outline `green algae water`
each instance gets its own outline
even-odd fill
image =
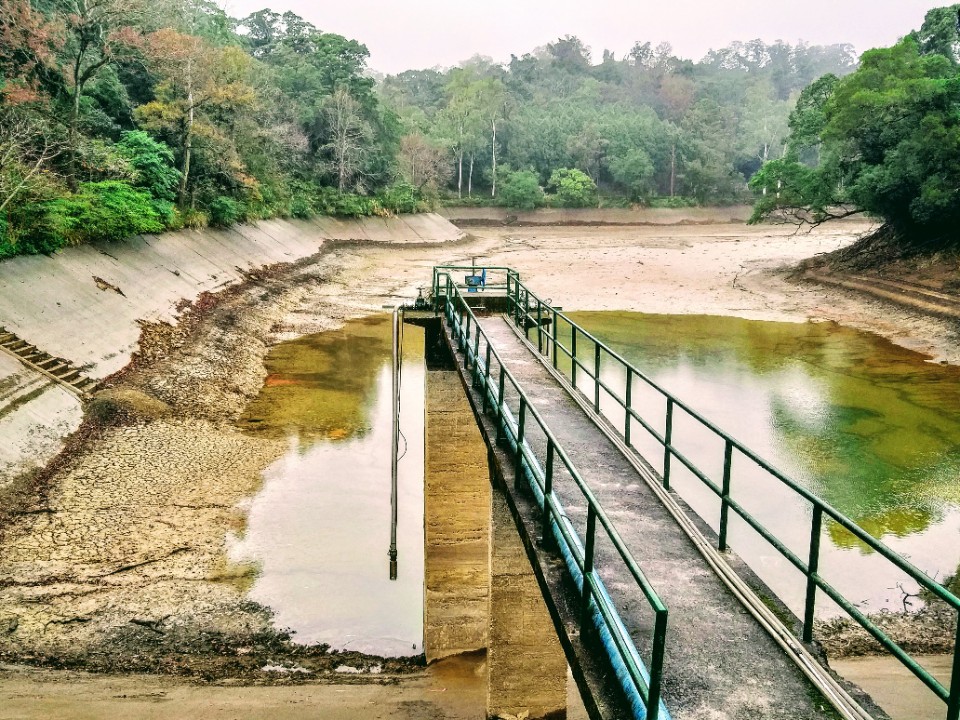
[[[654,381],[852,519],[941,583],[956,574],[960,557],[960,368],[930,363],[927,358],[876,336],[828,323],[795,324],[751,321],[726,317],[649,315],[617,312],[570,312],[571,319],[603,340]],[[916,586],[842,528],[828,521],[824,529],[822,574],[863,610],[904,609],[905,593],[916,592]],[[734,458],[732,495],[803,559],[809,542],[810,507],[766,474]],[[731,512],[731,545],[794,610],[802,608],[803,577]],[[674,445],[715,479],[722,474],[723,444],[682,412],[677,413],[673,428]],[[703,518],[717,528],[719,502],[691,473],[674,462],[674,487]],[[660,395],[643,391],[639,382],[634,385],[634,406],[661,425],[666,406]],[[634,424],[635,445],[660,469],[663,451]],[[600,372],[606,383],[621,388],[624,374],[611,363]],[[624,412],[609,398],[601,409],[621,426]],[[831,615],[831,603],[818,601],[821,614]]]
[[[342,329],[311,335],[275,346],[265,362],[268,375],[261,393],[249,406],[238,424],[246,433],[288,440],[289,451],[265,471],[263,489],[249,502],[247,528],[231,545],[231,560],[254,565],[258,571],[247,596],[274,610],[276,627],[293,629],[295,641],[328,644],[334,648],[390,656],[416,655],[423,652],[423,409],[424,383],[422,330],[406,326],[401,391],[401,428],[408,449],[398,464],[398,580],[389,580],[391,453],[391,317],[380,315],[347,322]]]

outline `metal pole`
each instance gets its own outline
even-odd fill
[[[391,530],[389,555],[389,580],[397,580],[397,557],[398,483],[399,408],[399,371],[401,350],[399,330],[400,326],[402,309],[398,307],[393,310],[392,334],[393,338],[391,407],[392,423],[391,466]]]

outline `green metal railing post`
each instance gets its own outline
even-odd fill
[[[473,386],[476,388],[478,384],[480,375],[479,368],[479,349],[481,332],[478,321],[474,340],[473,363],[473,377],[474,375]]]
[[[625,399],[624,403],[625,407],[625,414],[624,437],[625,444],[629,447],[631,443],[631,420],[632,392],[632,386],[633,372],[632,368],[628,366],[626,372]]]
[[[518,490],[522,489],[523,463],[523,449],[524,433],[527,404],[526,398],[521,395],[519,407],[519,411],[516,440],[517,446],[516,450],[515,473],[515,488]]]
[[[489,405],[489,391],[490,370],[492,347],[488,340],[486,348],[482,403],[482,413],[486,415]]]
[[[501,360],[499,363],[500,370],[498,387],[497,406],[497,430],[496,441],[499,445],[503,440],[504,426],[504,403],[505,381],[505,370]]]
[[[552,546],[551,519],[551,510],[550,501],[553,491],[553,481],[555,454],[555,447],[552,439],[548,439],[544,483],[542,514],[542,544],[545,546]]]
[[[594,340],[595,350],[594,376],[595,386],[594,409],[598,414],[600,410],[600,389],[601,391],[600,380],[601,354],[601,346],[599,342]]]
[[[552,311],[552,343],[553,365],[555,371],[558,367],[558,311],[554,308]]]
[[[656,613],[650,672],[650,681],[647,700],[647,714],[648,720],[658,720],[659,715],[662,681],[662,670],[664,661],[668,611],[664,609]]]
[[[588,626],[590,617],[590,602],[592,595],[592,589],[589,579],[594,570],[596,519],[596,511],[593,505],[589,503],[585,536],[585,544],[582,574],[581,621],[581,632],[585,631]]]
[[[673,420],[674,402],[672,398],[667,398],[666,419],[664,439],[663,483],[665,489],[670,489],[671,455]]]
[[[578,368],[577,363],[577,325],[571,325],[571,381],[572,387],[575,391],[577,387],[577,372]]]
[[[529,299],[529,290],[525,290],[524,295],[523,327],[525,338],[529,341],[529,318],[530,314]]]
[[[818,505],[813,505],[807,573],[806,595],[802,637],[803,641],[809,643],[813,641],[813,632],[816,596],[817,586],[814,577],[818,573],[822,525],[823,509]]]
[[[958,612],[958,621],[955,640],[953,664],[950,688],[950,694],[948,702],[947,720],[960,720],[960,612]]]
[[[727,537],[728,533],[729,508],[731,473],[733,444],[728,438],[725,443],[723,477],[721,491],[721,503],[719,533],[719,550],[723,552],[728,549]]]
[[[542,302],[538,297],[537,302],[537,328],[538,350],[539,354],[543,355],[543,335],[542,312]]]

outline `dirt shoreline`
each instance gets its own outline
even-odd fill
[[[204,681],[238,679],[244,683],[293,683],[333,677],[341,664],[363,671],[361,676],[381,683],[380,674],[420,673],[420,661],[393,661],[302,646],[272,625],[270,610],[243,600],[255,568],[232,566],[226,559],[226,536],[244,528],[242,501],[258,491],[262,470],[283,453],[286,444],[243,435],[233,423],[264,382],[263,359],[271,343],[337,327],[347,319],[383,310],[381,306],[414,299],[418,287],[429,287],[431,265],[470,261],[515,267],[529,284],[568,309],[735,315],[750,319],[837,322],[873,332],[944,362],[960,362],[957,324],[846,291],[789,279],[793,267],[805,258],[848,244],[870,227],[848,223],[800,236],[785,228],[749,227],[722,222],[708,225],[632,226],[477,226],[466,240],[442,245],[395,246],[364,243],[336,246],[307,261],[254,274],[242,285],[184,307],[179,325],[145,325],[139,359],[109,382],[108,393],[90,406],[85,425],[67,451],[50,466],[0,531],[0,662],[119,673],[143,672],[185,676]]]

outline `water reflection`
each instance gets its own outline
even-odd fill
[[[924,357],[874,336],[832,324],[795,324],[746,321],[738,318],[573,312],[573,319],[599,336],[660,384],[822,497],[940,581],[956,572],[960,551],[960,368],[931,364]],[[899,606],[901,597],[895,585],[903,579],[841,527],[828,522],[826,531],[830,541],[823,572],[868,609]],[[808,541],[809,507],[764,478],[761,471],[743,458],[734,458],[734,494],[804,558]],[[716,479],[722,474],[723,445],[680,411],[674,421],[675,444]],[[734,546],[780,593],[781,559],[741,523],[732,524]],[[691,474],[676,470],[676,486],[697,510],[716,525],[716,501]],[[636,383],[633,402],[662,425],[665,401]],[[658,466],[663,450],[639,437],[644,433],[634,424],[638,444]],[[626,378],[612,363],[601,368],[606,382],[621,387]],[[622,424],[622,410],[608,400],[603,411]],[[797,605],[801,591],[782,590],[791,605]]]
[[[402,384],[402,426],[408,448],[399,465],[398,580],[389,581],[387,552],[390,540],[390,326],[388,318],[376,317],[348,323],[342,330],[311,336],[277,346],[267,360],[268,380],[260,396],[250,406],[240,424],[251,432],[290,438],[290,451],[265,471],[263,490],[251,501],[246,532],[232,547],[232,560],[255,563],[259,571],[248,597],[275,610],[275,625],[294,630],[298,641],[391,656],[415,655],[423,652],[423,489],[423,394],[422,333],[409,329]]]

